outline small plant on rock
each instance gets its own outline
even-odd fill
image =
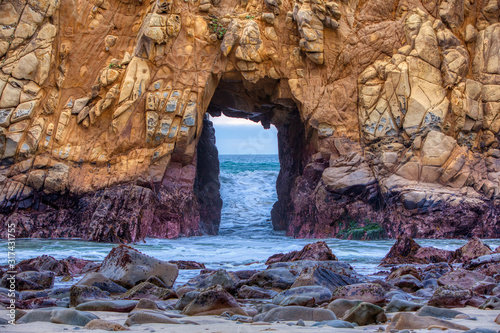
[[[219,21],[219,19],[214,15],[208,15],[210,16],[209,29],[212,33],[216,34],[217,38],[221,41],[223,39],[225,34],[227,31],[227,27],[225,27],[223,23]]]

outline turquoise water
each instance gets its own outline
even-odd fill
[[[273,231],[270,216],[272,206],[277,199],[275,185],[279,170],[278,155],[221,155],[221,195],[224,202],[219,236],[207,236],[183,238],[172,240],[150,238],[132,245],[146,254],[164,260],[192,260],[204,263],[209,268],[217,269],[222,268],[230,270],[249,269],[264,269],[266,259],[273,254],[298,250],[314,240],[295,239],[285,236],[284,232]],[[115,244],[98,243],[75,240],[57,240],[17,239],[17,260],[29,259],[44,254],[60,259],[71,256],[98,261],[102,261]],[[359,273],[368,274],[378,271],[377,266],[393,244],[395,240],[355,241],[332,239],[324,239],[335,255],[341,260],[349,262]],[[453,250],[465,244],[465,240],[417,240],[421,245]],[[181,284],[199,273],[198,269],[191,271],[181,271],[177,284]],[[0,249],[2,264],[6,263],[7,246],[6,241],[0,241]],[[500,240],[484,240],[492,247],[500,246]],[[56,285],[73,284],[76,280],[65,283],[58,281]]]

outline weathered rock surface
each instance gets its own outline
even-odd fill
[[[445,319],[453,319],[459,315],[463,315],[463,313],[455,310],[442,308],[439,308],[431,306],[425,306],[418,310],[416,314],[418,316],[433,317]]]
[[[97,287],[93,286],[80,285],[76,284],[70,288],[70,306],[75,307],[81,303],[85,303],[89,301],[96,300],[110,299],[109,294],[104,292]]]
[[[332,292],[336,290],[338,287],[346,285],[358,283],[359,282],[356,278],[351,278],[347,276],[335,273],[330,270],[315,266],[316,267],[310,267],[303,269],[291,287],[292,288],[306,286],[321,286],[327,288]]]
[[[78,283],[80,285],[94,286],[104,291],[106,291],[112,294],[118,294],[127,292],[127,289],[115,283],[101,274],[102,273],[93,272],[85,275]]]
[[[216,285],[206,290],[197,295],[184,309],[182,313],[188,315],[219,315],[227,311],[235,314],[247,316],[248,314],[242,309],[234,298],[220,286]]]
[[[102,275],[116,283],[128,288],[135,286],[139,282],[143,281],[152,276],[156,276],[169,288],[174,284],[178,274],[178,270],[177,266],[145,255],[134,249],[128,246],[121,245],[111,250],[104,260],[99,270]]]
[[[364,301],[359,300],[337,299],[333,301],[327,306],[327,309],[331,310],[338,318],[342,318],[347,312],[358,305]]]
[[[431,317],[423,317],[410,313],[397,313],[392,319],[390,325],[387,326],[386,331],[387,333],[392,329],[402,330],[405,329],[429,329],[433,328],[450,329],[466,331],[470,329],[465,326],[454,323],[450,321],[445,320]]]
[[[332,311],[324,309],[317,308],[313,308],[298,306],[288,306],[286,307],[278,307],[270,310],[262,314],[260,314],[254,317],[254,321],[258,321],[269,322],[281,320],[282,321],[295,321],[301,319],[305,321],[322,321],[335,320],[337,319],[335,315]]]
[[[313,306],[318,305],[329,302],[332,296],[331,290],[321,286],[304,286],[302,287],[295,287],[284,291],[273,297],[273,304],[284,306],[296,305],[309,306]]]
[[[342,318],[342,320],[353,323],[363,326],[371,324],[385,323],[388,320],[382,307],[366,302],[362,302],[347,312]]]
[[[121,325],[117,323],[112,322],[100,319],[94,319],[87,323],[84,327],[84,329],[94,330],[101,329],[99,330],[116,331],[124,331],[129,330],[128,328]]]
[[[0,33],[0,235],[7,238],[7,225],[16,224],[17,237],[79,237],[94,241],[133,242],[149,236],[168,238],[217,233],[220,221],[219,169],[212,125],[204,116],[226,114],[277,126],[281,169],[277,184],[278,200],[272,211],[273,227],[295,237],[334,237],[368,239],[406,235],[421,238],[499,237],[500,105],[498,4],[494,1],[477,4],[452,1],[437,3],[420,0],[347,2],[335,1],[298,2],[288,1],[211,2],[52,0],[38,2],[3,1]]]
[[[61,324],[81,326],[85,326],[87,324],[92,320],[99,319],[97,316],[91,313],[87,312],[80,311],[72,309],[66,309],[57,308],[53,309],[40,309],[34,310],[21,317],[18,321],[20,323],[28,323],[40,321]]]
[[[302,260],[322,261],[333,260],[337,260],[331,250],[328,246],[324,241],[308,244],[300,251],[293,251],[289,253],[285,254],[280,253],[274,255],[267,259],[266,264],[269,265],[278,262],[292,262]]]
[[[76,310],[85,311],[102,311],[123,312],[129,312],[135,308],[138,302],[137,301],[119,300],[98,300],[96,301],[91,301],[79,304],[76,308]]]
[[[379,284],[371,283],[362,283],[356,284],[343,286],[338,288],[333,292],[332,299],[338,299],[359,300],[370,303],[375,304],[381,304],[385,303],[385,296],[386,292]]]
[[[429,306],[448,308],[463,307],[468,305],[477,307],[483,303],[483,299],[477,294],[471,290],[467,290],[461,289],[455,286],[441,286],[436,289],[428,303]]]
[[[142,282],[129,290],[121,296],[125,299],[141,299],[145,298],[153,300],[164,300],[177,297],[177,294],[173,290],[165,288],[159,287],[149,282]]]

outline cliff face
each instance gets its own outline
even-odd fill
[[[498,0],[433,1],[403,0],[343,1],[235,0],[37,0],[5,0],[0,5],[0,205],[2,236],[6,237],[6,223],[17,223],[17,237],[77,237],[101,241],[136,241],[148,236],[173,237],[217,233],[220,216],[218,164],[211,124],[204,119],[205,113],[243,117],[278,127],[281,168],[277,186],[279,200],[272,211],[273,225],[296,237],[318,237],[349,236],[353,229],[368,239],[381,230],[391,237],[404,233],[414,237],[499,237],[500,111],[500,13]]]

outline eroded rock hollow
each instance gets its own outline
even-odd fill
[[[148,236],[169,238],[217,233],[220,220],[219,169],[213,129],[205,114],[244,117],[278,129],[281,170],[277,183],[278,199],[272,213],[273,226],[295,237],[337,237],[372,238],[405,234],[414,237],[500,237],[499,217],[500,131],[500,13],[498,0],[378,0],[368,1],[346,0],[222,0],[5,0],[0,3],[0,200],[1,236],[6,237],[6,224],[16,223],[17,237],[79,237],[90,240],[118,242],[138,241]]]

